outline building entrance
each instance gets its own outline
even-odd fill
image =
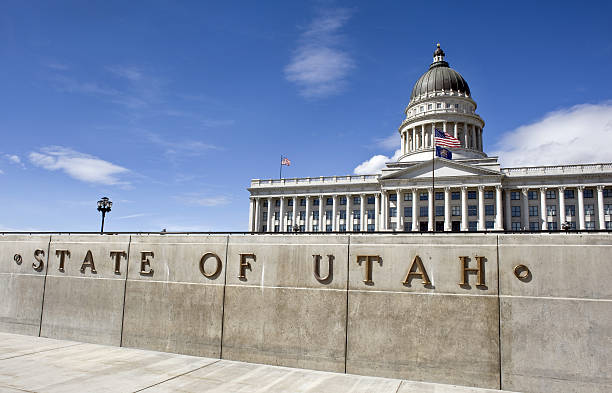
[[[436,231],[443,232],[444,230],[444,222],[442,221],[436,221],[435,228]]]
[[[455,232],[459,232],[460,230],[460,221],[452,221],[452,231]]]
[[[428,229],[428,222],[424,221],[423,221],[419,223],[420,225],[421,226],[419,228],[421,232],[426,232]]]

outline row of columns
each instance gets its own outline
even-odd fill
[[[529,212],[528,193],[530,189],[539,189],[539,196],[540,206],[539,204],[540,216],[541,230],[547,230],[546,192],[549,188],[546,187],[534,188],[523,187],[518,189],[521,191],[521,226],[523,230],[529,230]],[[577,229],[581,230],[585,230],[586,226],[584,202],[584,192],[585,186],[576,186],[578,207],[577,218],[578,216]],[[604,186],[600,185],[596,187],[597,193],[597,205],[598,229],[605,229],[605,221],[603,192]],[[565,199],[565,186],[550,188],[556,190],[559,200],[559,209],[558,214],[560,226],[566,222]],[[506,190],[506,226],[510,230],[512,221],[511,212],[511,199],[510,194],[513,190]]]
[[[437,122],[423,123],[423,124],[414,127],[405,129],[401,136],[402,140],[402,154],[412,151],[422,149],[434,147],[434,132]],[[463,131],[464,139],[462,142],[462,147],[482,151],[482,128],[475,124],[463,122]],[[459,134],[458,125],[462,123],[455,122],[452,135],[459,140]],[[426,137],[426,128],[427,124],[431,127],[431,131],[428,137]],[[444,132],[448,132],[447,127],[448,122],[442,122]],[[471,145],[468,136],[468,132],[471,137]]]

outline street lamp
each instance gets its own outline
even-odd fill
[[[102,199],[97,202],[97,210],[101,212],[102,216],[101,233],[103,233],[104,229],[104,221],[106,213],[111,211],[112,203],[107,197],[103,197]]]

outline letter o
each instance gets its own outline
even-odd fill
[[[208,278],[213,278],[219,274],[222,268],[222,263],[219,257],[219,256],[214,253],[209,252],[205,254],[204,254],[200,260],[199,264],[199,268],[202,275]],[[216,262],[216,267],[215,271],[209,274],[206,273],[204,266],[206,261],[211,257],[215,258],[217,263]]]

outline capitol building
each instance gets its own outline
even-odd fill
[[[250,186],[249,232],[290,232],[296,230],[303,232],[419,231],[504,231],[599,230],[612,229],[612,163],[501,168],[497,157],[489,157],[483,150],[485,121],[476,113],[477,105],[466,80],[445,61],[445,54],[438,44],[428,70],[416,81],[402,122],[398,129],[401,154],[396,162],[389,162],[380,174],[274,179],[253,179]],[[460,140],[460,147],[452,147],[452,159],[434,157],[435,148],[434,137],[436,129]]]

